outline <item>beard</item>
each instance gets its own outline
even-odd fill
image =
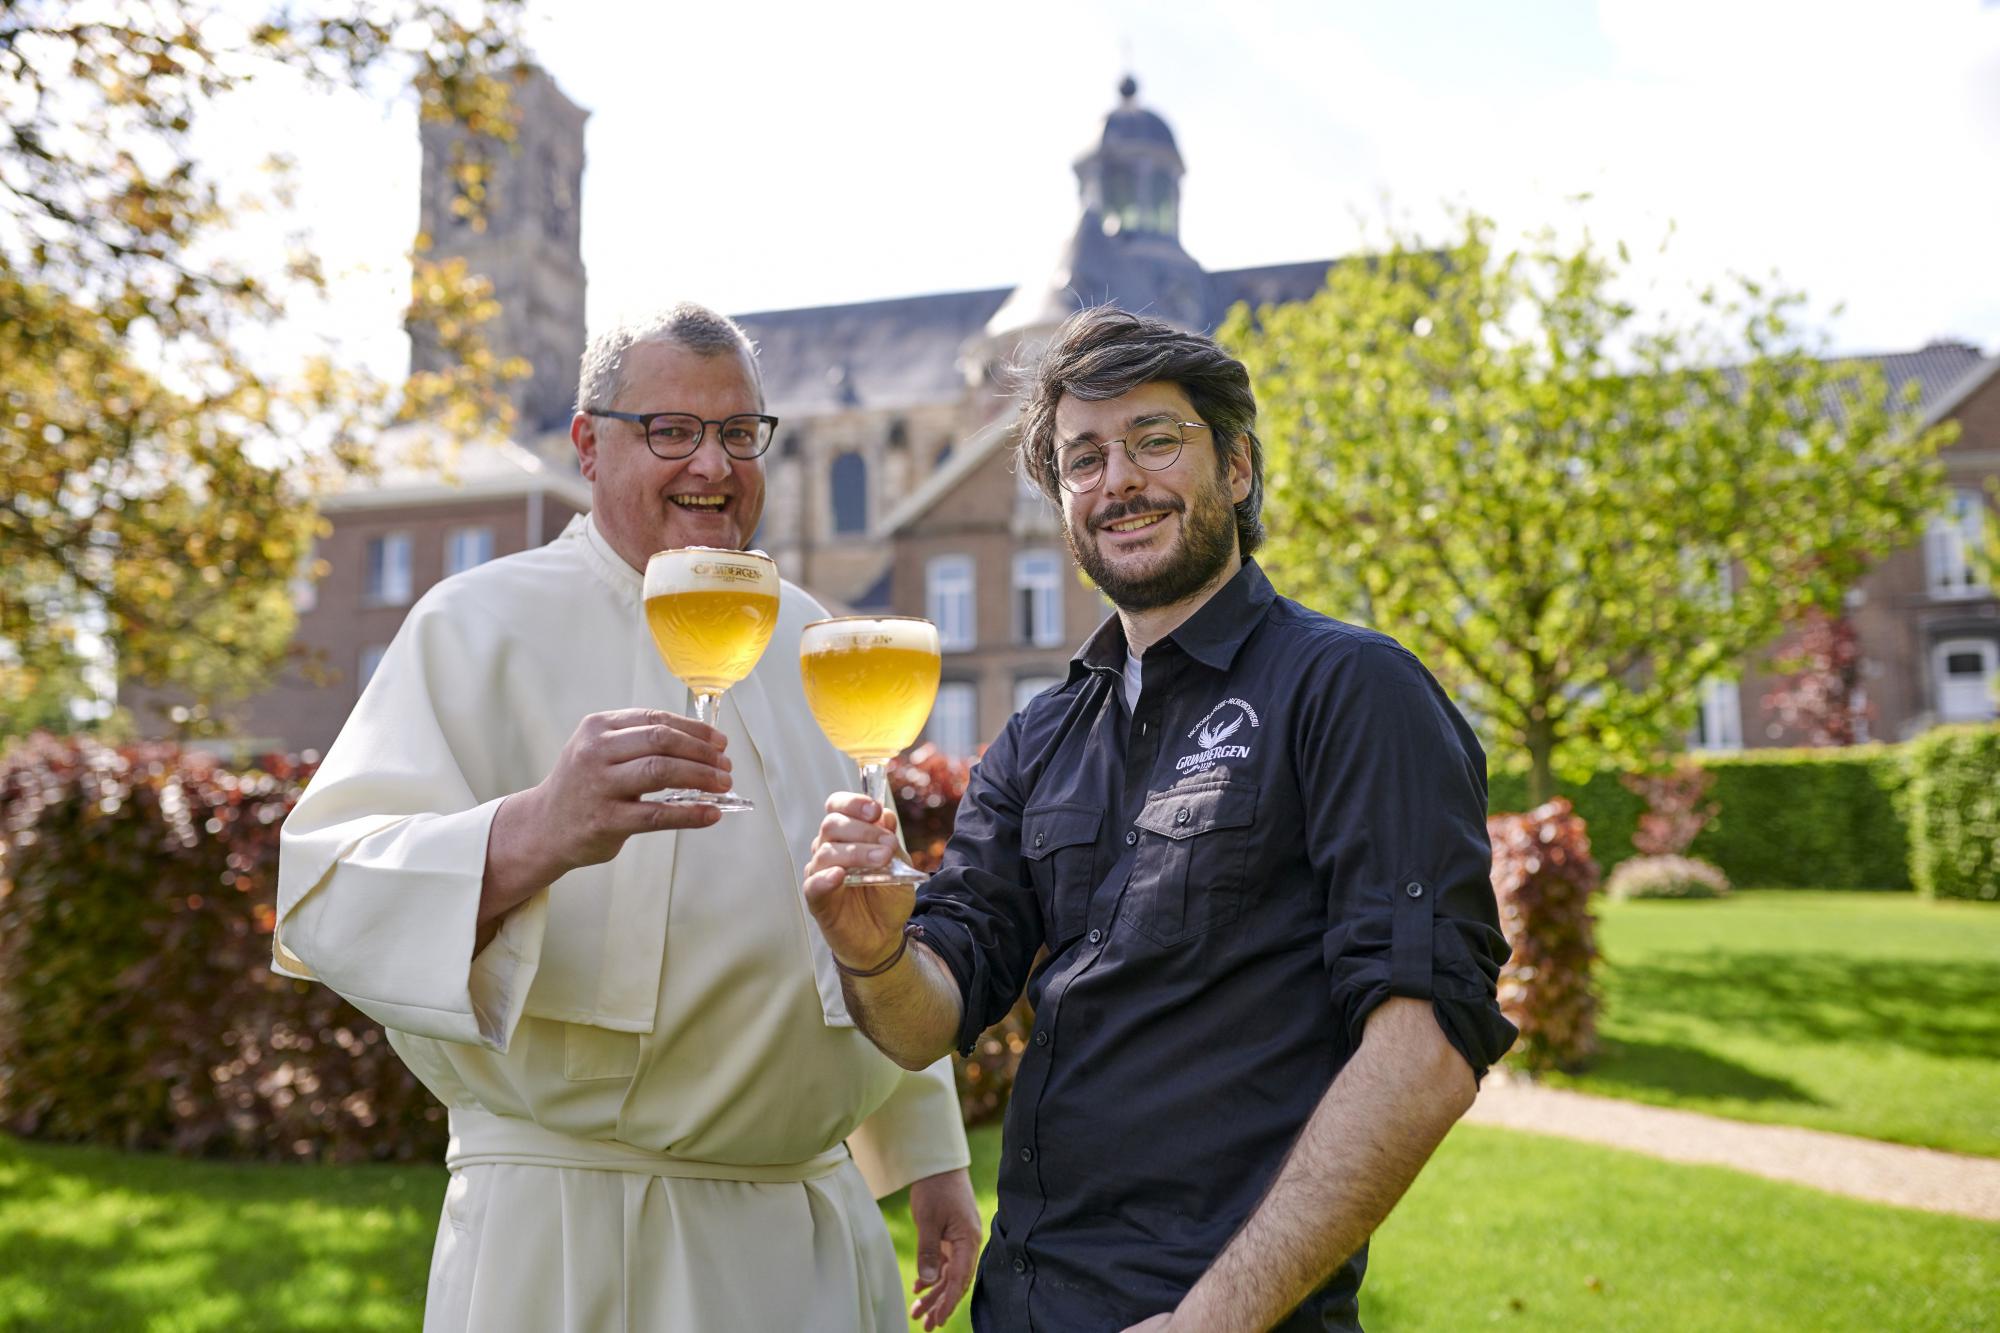
[[[1148,497],[1144,495],[1107,507],[1094,518],[1091,531],[1081,535],[1066,523],[1065,540],[1076,563],[1115,606],[1127,612],[1147,611],[1181,602],[1202,591],[1226,566],[1235,549],[1235,515],[1218,478],[1195,494],[1192,506],[1175,496]],[[1123,574],[1102,555],[1095,532],[1105,526],[1143,513],[1163,511],[1181,514],[1182,535],[1178,544],[1136,573]]]

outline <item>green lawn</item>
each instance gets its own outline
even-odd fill
[[[1663,1330],[1948,1330],[1986,1328],[2000,1295],[2000,1226],[1857,1203],[1717,1169],[1690,1167],[1494,1129],[1461,1127],[1378,1237],[1363,1301],[1370,1333],[1477,1328]],[[434,1167],[241,1167],[0,1141],[0,1330],[40,1333],[229,1330],[415,1330],[444,1175]],[[982,1204],[990,1209],[997,1130],[974,1134]],[[888,1217],[909,1265],[908,1218],[892,1200]]]
[[[1773,890],[1708,901],[1603,903],[1599,910],[1603,968],[1602,1056],[1586,1074],[1549,1081],[1597,1093],[1694,1109],[1742,1119],[1787,1123],[1968,1153],[2000,1157],[2000,909],[1984,904],[1923,901],[1909,894]]]

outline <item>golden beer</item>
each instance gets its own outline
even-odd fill
[[[779,578],[774,561],[762,553],[690,546],[658,552],[648,561],[643,588],[645,614],[651,634],[666,664],[694,692],[695,716],[704,724],[715,726],[720,698],[727,689],[749,675],[767,647],[779,615]],[[647,794],[643,799],[677,805],[705,804],[730,812],[753,808],[751,801],[731,793],[716,793],[693,789],[671,789]]]
[[[809,707],[833,745],[857,761],[865,793],[885,809],[892,807],[886,774],[887,762],[917,739],[936,699],[940,676],[940,642],[935,624],[918,618],[856,616],[817,621],[804,627],[801,644],[802,679]],[[899,857],[878,869],[851,869],[844,878],[849,885],[919,884],[927,877]]]
[[[934,704],[941,672],[937,630],[929,622],[909,619],[856,617],[818,622],[805,628],[801,651],[804,688],[810,708],[833,745],[863,765],[884,763],[916,741]]]
[[[645,612],[654,641],[670,669],[699,695],[716,695],[748,676],[767,647],[778,618],[778,576],[773,562],[757,553],[685,548],[657,553],[648,564],[645,587]]]

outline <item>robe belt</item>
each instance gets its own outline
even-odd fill
[[[851,1160],[844,1142],[804,1161],[786,1164],[736,1164],[701,1161],[652,1152],[621,1143],[572,1137],[515,1117],[503,1117],[470,1107],[449,1110],[450,1135],[445,1160],[448,1168],[492,1164],[524,1165],[554,1168],[617,1171],[665,1177],[757,1183],[789,1183],[813,1180],[830,1174]]]

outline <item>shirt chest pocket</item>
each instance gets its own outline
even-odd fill
[[[1086,922],[1095,847],[1103,818],[1103,808],[1076,804],[1059,804],[1026,808],[1023,812],[1022,850],[1053,946],[1081,934]]]
[[[1177,788],[1150,798],[1136,821],[1140,834],[1130,879],[1122,900],[1120,916],[1161,947],[1178,945],[1233,921],[1243,911],[1250,846],[1259,793],[1256,785],[1236,781],[1223,784]]]

